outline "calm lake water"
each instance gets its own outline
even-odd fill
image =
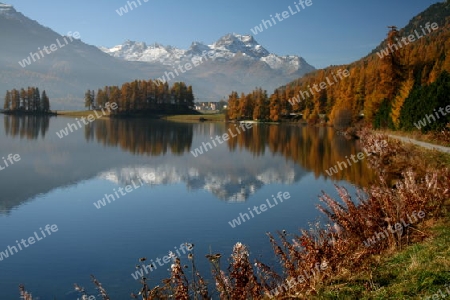
[[[357,142],[344,139],[329,128],[315,128],[293,125],[257,125],[196,158],[190,152],[217,135],[225,134],[233,124],[217,123],[175,123],[151,120],[98,120],[61,139],[55,134],[76,119],[60,117],[56,118],[14,117],[0,115],[0,157],[7,158],[8,154],[20,154],[20,160],[0,171],[0,252],[7,252],[9,256],[0,261],[0,299],[19,299],[18,286],[22,282],[36,299],[76,299],[81,296],[72,289],[75,282],[95,294],[94,286],[90,282],[90,274],[94,274],[114,299],[129,299],[130,293],[139,291],[140,285],[132,276],[139,258],[160,259],[161,263],[148,277],[152,286],[160,284],[160,280],[169,276],[170,263],[164,264],[162,258],[185,242],[193,243],[196,262],[204,277],[210,278],[210,269],[205,255],[209,253],[222,253],[222,269],[226,269],[227,260],[235,243],[242,242],[249,246],[252,258],[258,258],[270,265],[277,265],[265,233],[283,229],[294,232],[321,216],[316,207],[321,190],[336,196],[333,184],[339,183],[353,190],[353,186],[366,186],[374,177],[363,160],[329,178],[325,171],[349,155],[358,153],[360,149]],[[233,228],[228,224],[242,213],[248,213],[248,209],[265,203],[280,191],[289,193],[292,197]],[[97,203],[109,193],[117,199],[104,206]],[[34,236],[34,244],[29,243],[20,250],[17,244]],[[57,231],[48,233],[44,227],[48,225],[57,225]],[[186,256],[180,251],[182,262],[189,264]],[[6,167],[1,158],[0,167]]]

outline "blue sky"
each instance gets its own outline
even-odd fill
[[[115,10],[128,4],[126,0],[84,0],[72,1],[50,0],[0,0],[5,3],[12,4],[18,11],[61,34],[65,34],[70,31],[79,31],[83,41],[91,45],[111,47],[127,40],[143,41],[150,44],[156,42],[185,49],[189,47],[192,41],[199,41],[210,44],[228,33],[251,34],[251,29],[260,24],[262,19],[269,19],[270,15],[288,10],[288,6],[294,8],[296,0],[249,0],[239,1],[191,0],[187,1],[163,0],[140,0],[141,5],[120,17]],[[405,26],[411,18],[431,5],[441,1],[431,0],[369,0],[312,0],[312,5],[255,36],[256,40],[271,52],[281,55],[300,55],[317,68],[352,62],[367,54],[385,38],[388,25]]]

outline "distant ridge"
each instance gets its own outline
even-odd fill
[[[86,89],[96,90],[105,86],[118,85],[138,79],[146,80],[159,78],[167,72],[171,72],[178,61],[182,62],[212,48],[199,42],[194,42],[188,50],[181,50],[156,44],[149,47],[143,43],[126,42],[115,50],[107,50],[115,55],[106,54],[98,48],[84,43],[82,31],[80,38],[42,58],[23,67],[19,63],[44,46],[49,46],[57,40],[63,41],[63,36],[16,11],[13,6],[2,3],[0,9],[0,70],[0,95],[4,95],[6,90],[21,86],[38,86],[46,90],[52,101],[52,109],[83,109],[83,99]],[[314,69],[302,58],[295,56],[280,57],[269,53],[251,37],[242,35],[228,34],[213,44],[217,58],[178,76],[172,81],[183,81],[193,86],[196,101],[218,101],[227,95],[230,89],[248,92],[257,85],[263,87],[269,91],[286,82],[293,80]],[[134,52],[136,59],[130,59]],[[152,52],[150,56],[143,55]]]
[[[122,44],[109,48],[100,47],[100,49],[111,56],[121,58],[128,61],[157,62],[174,67],[181,63],[192,59],[199,58],[203,55],[204,51],[211,52],[213,60],[224,61],[230,61],[239,54],[244,55],[248,58],[265,63],[273,70],[280,70],[287,75],[297,72],[302,75],[315,69],[302,58],[296,55],[286,56],[279,56],[268,51],[261,45],[250,35],[242,35],[234,33],[229,33],[210,45],[199,42],[193,42],[190,48],[186,50],[163,45],[156,43],[149,45],[143,42],[136,42],[128,40]]]

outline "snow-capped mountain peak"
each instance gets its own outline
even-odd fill
[[[250,56],[260,58],[271,54],[263,47],[250,35],[227,34],[212,45],[210,47],[211,49],[221,51],[228,51],[236,54],[236,53],[240,52]]]
[[[280,56],[271,53],[256,41],[253,36],[231,33],[222,37],[211,45],[207,45],[200,42],[193,42],[189,49],[185,50],[170,46],[166,46],[156,43],[149,45],[143,42],[125,41],[122,45],[118,45],[111,48],[99,47],[102,51],[112,56],[129,61],[139,61],[153,63],[160,63],[170,66],[175,67],[182,62],[197,58],[204,57],[206,52],[212,53],[213,60],[229,61],[236,57],[244,57],[248,59],[265,63],[272,69],[279,70],[283,73],[291,74],[303,68],[311,72],[314,68],[306,63],[304,59],[296,55],[288,56]]]
[[[0,2],[0,15],[2,15],[9,19],[20,19],[21,15],[23,18],[23,15],[17,12],[12,5],[6,4]]]
[[[158,62],[167,65],[173,65],[179,62],[180,58],[184,56],[185,50],[178,49],[171,46],[166,46],[156,43],[148,45],[144,42],[138,42],[127,40],[123,44],[115,46],[111,48],[100,47],[100,50],[114,57],[120,58],[129,61]]]
[[[21,24],[31,28],[37,25],[39,25],[37,22],[26,17],[21,13],[17,11],[16,10],[13,5],[7,4],[0,2],[0,17],[2,17],[7,20],[10,20],[14,22],[20,22]]]
[[[0,2],[0,12],[10,11],[14,11],[15,13],[15,10],[12,5],[7,4]]]
[[[198,56],[204,55],[203,54],[205,50],[206,52],[211,50],[209,46],[201,42],[193,42],[190,47],[189,50],[186,51],[185,55],[189,57]]]

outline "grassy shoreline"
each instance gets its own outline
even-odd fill
[[[450,198],[447,191],[443,191],[448,195],[443,198],[442,207],[437,211],[433,212],[426,220],[410,228],[417,234],[417,240],[400,247],[390,247],[369,256],[362,262],[360,267],[353,270],[344,268],[339,274],[325,280],[308,299],[430,299],[439,291],[450,290],[450,238]],[[396,143],[401,146],[403,152],[391,167],[399,172],[412,167],[423,180],[433,170],[445,169],[450,167],[450,154],[444,153],[438,151],[425,149],[419,146],[390,140],[390,143]],[[446,294],[449,300],[450,294]]]
[[[320,288],[317,295],[310,299],[429,299],[440,290],[445,290],[446,284],[450,284],[450,213],[438,220],[429,219],[424,226],[428,232],[428,236],[421,242],[407,246],[403,251],[388,251],[380,255],[375,256],[368,262],[365,270],[355,273],[349,273],[337,276],[327,285]]]
[[[95,117],[95,113],[94,110],[87,110],[85,111],[57,111],[57,115],[59,116],[74,117],[87,117],[90,115],[94,115]],[[102,119],[104,117],[109,117],[109,115],[107,114],[103,115],[103,114],[101,110],[97,110]],[[98,118],[97,116],[96,118]]]
[[[214,122],[218,122],[225,121],[225,114],[201,114],[193,115],[195,114],[177,115],[153,114],[146,116],[142,116],[146,118],[160,119],[172,121],[199,122],[202,117],[202,121],[208,122],[209,121]],[[87,117],[90,115],[95,115],[95,112],[92,110],[87,110],[83,111],[57,111],[58,116],[73,117]],[[101,110],[97,110],[98,113],[102,115],[102,118],[108,118],[109,115],[106,110],[104,116]]]
[[[168,120],[168,121],[187,122],[199,122],[200,120],[203,122],[224,122],[225,120],[225,115],[223,114],[202,114],[198,115],[176,115],[162,116],[161,119]]]

